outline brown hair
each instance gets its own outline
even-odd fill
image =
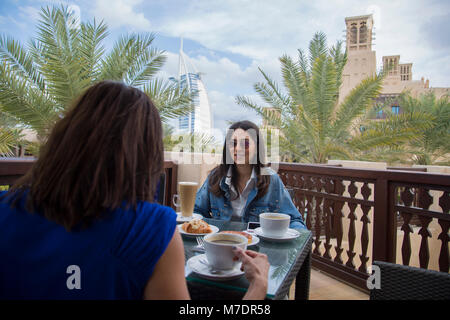
[[[147,95],[139,90],[119,82],[103,81],[92,86],[84,93],[62,119],[57,122],[50,134],[47,142],[41,149],[40,156],[28,174],[18,181],[11,191],[20,191],[19,195],[29,190],[26,206],[31,213],[36,209],[42,212],[47,219],[62,225],[69,231],[80,223],[82,227],[86,227],[94,220],[100,218],[105,211],[130,206],[136,209],[137,201],[152,201],[156,183],[163,169],[163,154],[162,129],[159,113]]]
[[[263,197],[267,192],[270,182],[270,175],[261,175],[261,168],[267,166],[263,162],[265,159],[265,152],[264,143],[257,125],[250,121],[245,120],[234,123],[228,130],[224,144],[223,149],[222,163],[217,167],[212,170],[209,179],[209,190],[218,197],[224,197],[224,192],[220,187],[220,183],[227,174],[230,167],[232,168],[232,174],[231,183],[239,193],[237,186],[237,174],[236,166],[231,159],[232,158],[229,152],[228,142],[230,142],[234,130],[239,129],[246,131],[252,129],[255,134],[257,141],[254,141],[257,147],[256,160],[253,167],[257,176],[257,187],[258,191],[256,199]]]

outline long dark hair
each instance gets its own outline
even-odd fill
[[[270,175],[261,175],[261,168],[266,166],[265,161],[265,150],[264,143],[257,125],[250,121],[245,120],[237,122],[231,125],[227,133],[223,148],[222,163],[217,167],[212,170],[209,179],[209,190],[218,197],[224,197],[224,192],[220,187],[220,183],[224,176],[225,178],[230,167],[232,168],[232,174],[231,183],[239,193],[237,186],[237,177],[238,175],[236,166],[231,159],[233,159],[229,152],[229,143],[234,130],[241,129],[245,131],[252,130],[255,134],[250,136],[255,136],[257,141],[254,141],[257,147],[256,158],[252,165],[257,176],[257,187],[258,191],[256,199],[263,197],[267,192],[270,182]]]
[[[47,142],[41,149],[39,157],[30,171],[13,186],[10,193],[21,194],[28,190],[26,206],[28,211],[40,210],[47,219],[63,225],[68,231],[79,224],[84,228],[108,210],[113,210],[123,206],[136,208],[138,200],[152,201],[157,181],[163,169],[163,149],[161,121],[158,111],[146,94],[139,90],[119,82],[103,81],[92,86],[84,93],[62,119],[57,122],[50,134]]]

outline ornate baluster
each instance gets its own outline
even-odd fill
[[[365,182],[361,188],[361,193],[362,195],[364,200],[369,200],[369,198],[372,193],[372,191],[367,182]]]
[[[401,228],[401,229],[404,233],[402,247],[402,259],[403,265],[404,265],[408,266],[410,261],[411,253],[410,233],[413,233],[413,229],[411,227],[409,223],[412,217],[412,214],[404,212],[401,213],[401,214],[403,218],[403,224]]]
[[[301,213],[306,225],[308,225],[307,222],[309,214],[305,211],[307,210],[305,196],[303,191],[302,190],[304,187],[304,179],[303,175],[297,175],[296,181],[296,185],[298,189],[296,191],[296,197],[300,199],[299,210],[300,214]]]
[[[334,207],[334,233],[336,236],[337,243],[335,248],[336,252],[336,256],[334,262],[342,264],[343,262],[341,256],[343,249],[341,245],[342,243],[343,232],[342,229],[342,219],[343,215],[342,213],[342,209],[344,205],[344,201],[336,201]],[[335,180],[335,193],[338,195],[342,195],[345,190],[345,186],[341,180]]]
[[[332,206],[333,201],[325,198],[324,202],[323,211],[325,218],[326,216],[325,227],[325,234],[326,240],[324,244],[325,250],[325,252],[323,256],[324,258],[331,259],[330,250],[332,246],[330,243],[332,224],[331,225],[332,213],[332,209],[331,204]],[[334,186],[331,179],[327,178],[326,180],[325,178],[325,186],[324,186],[326,194],[331,194],[333,191]]]
[[[315,242],[315,248],[314,253],[320,255],[320,248],[322,241],[320,241],[322,227],[321,218],[321,206],[322,198],[318,197],[314,198],[316,206],[315,211],[316,215],[315,216],[315,229],[316,233]]]
[[[349,230],[348,234],[349,244],[349,249],[347,252],[348,256],[348,260],[346,264],[346,266],[350,267],[351,268],[355,268],[355,266],[353,262],[354,257],[356,253],[354,251],[354,247],[356,235],[355,230],[355,221],[357,217],[356,218],[355,212],[357,205],[358,204],[349,202],[348,205],[350,209],[350,213],[349,213],[348,217],[350,220]],[[351,197],[351,198],[355,198],[355,196],[357,193],[358,189],[356,186],[354,181],[351,181],[351,182],[348,188],[349,193]]]
[[[296,181],[296,179],[295,172],[289,172],[286,178],[287,187],[288,185],[290,188],[295,187]]]
[[[401,199],[404,205],[405,206],[409,207],[411,206],[414,199],[414,194],[409,187],[405,187],[404,191],[402,192],[401,193]]]
[[[433,197],[429,194],[429,190],[427,189],[420,188],[418,192],[419,196],[418,199],[418,203],[419,207],[427,210],[433,202]]]
[[[428,267],[429,261],[429,251],[428,240],[429,236],[431,239],[431,234],[429,230],[428,231],[428,226],[432,219],[431,217],[422,216],[418,216],[421,222],[422,227],[419,231],[418,233],[422,236],[421,244],[419,253],[420,267],[425,269]]]
[[[310,195],[306,195],[306,206],[307,216],[306,223],[307,229],[312,231],[312,217],[313,213],[312,202],[312,196]]]
[[[372,207],[368,205],[361,205],[361,210],[362,208],[363,214],[361,220],[363,224],[361,235],[361,244],[362,252],[360,256],[361,264],[358,270],[362,272],[367,273],[367,263],[369,259],[367,252],[368,248],[369,237],[368,228],[368,224],[371,222],[368,215]],[[365,182],[361,189],[361,193],[363,196],[364,200],[368,200],[372,192],[367,182]]]
[[[449,214],[450,212],[450,192],[445,192],[444,190],[444,192],[440,198],[439,199],[439,204],[443,211],[443,213],[445,213]]]
[[[365,273],[367,272],[367,262],[369,258],[367,254],[369,238],[368,228],[368,224],[371,222],[368,215],[371,208],[372,207],[368,206],[363,205],[361,206],[363,213],[361,220],[363,223],[362,231],[361,234],[361,238],[362,254],[360,255],[361,265],[358,270]]]
[[[450,239],[448,234],[450,226],[450,221],[440,219],[438,220],[440,227],[441,225],[442,232],[439,234],[438,239],[442,241],[442,243],[439,258],[439,270],[442,272],[449,272],[449,251],[448,243]]]
[[[439,219],[438,222],[441,227],[442,231],[438,237],[438,239],[442,241],[442,243],[439,258],[439,265],[440,271],[449,272],[449,251],[448,243],[450,239],[448,232],[449,232],[450,222],[445,220]],[[450,214],[450,193],[445,191],[439,199],[439,204],[442,209],[443,213]]]
[[[285,186],[287,185],[286,172],[284,171],[279,171],[279,174],[280,178]]]
[[[296,191],[295,189],[295,197],[297,202],[296,205],[299,211],[302,216],[304,222],[306,222],[306,216],[305,207],[306,209],[305,202],[305,197],[301,190],[297,189]]]
[[[412,218],[412,214],[404,212],[400,212],[404,222],[401,229],[404,233],[403,241],[402,246],[402,260],[404,265],[409,265],[411,253],[410,233],[413,233],[413,230],[410,225],[410,222]],[[403,191],[400,192],[400,199],[402,200],[404,207],[408,207],[412,206],[414,199],[414,194],[410,188],[406,187]]]

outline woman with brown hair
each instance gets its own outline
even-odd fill
[[[223,148],[222,162],[217,168],[213,169],[204,183],[197,193],[194,211],[199,213],[206,217],[224,220],[237,220],[245,222],[259,222],[259,214],[266,212],[279,212],[291,215],[291,222],[290,227],[300,229],[305,228],[302,218],[291,199],[279,176],[265,164],[265,147],[257,125],[249,121],[240,121],[233,124],[228,130]]]
[[[161,123],[158,111],[149,98],[141,91],[119,82],[105,81],[93,86],[86,91],[62,119],[57,122],[32,169],[7,192],[0,195],[0,299],[189,299],[184,270],[185,263],[183,244],[176,228],[176,214],[172,209],[152,202],[156,184],[163,169],[163,148]],[[267,286],[267,257],[241,251],[236,253],[242,260],[250,285],[246,298],[264,298]]]

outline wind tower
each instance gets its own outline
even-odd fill
[[[343,73],[342,84],[339,97],[341,103],[347,94],[363,80],[368,77],[376,74],[376,53],[372,49],[375,32],[372,30],[374,29],[373,16],[371,15],[366,15],[350,17],[345,18],[346,28],[346,38],[347,62],[344,68]]]

